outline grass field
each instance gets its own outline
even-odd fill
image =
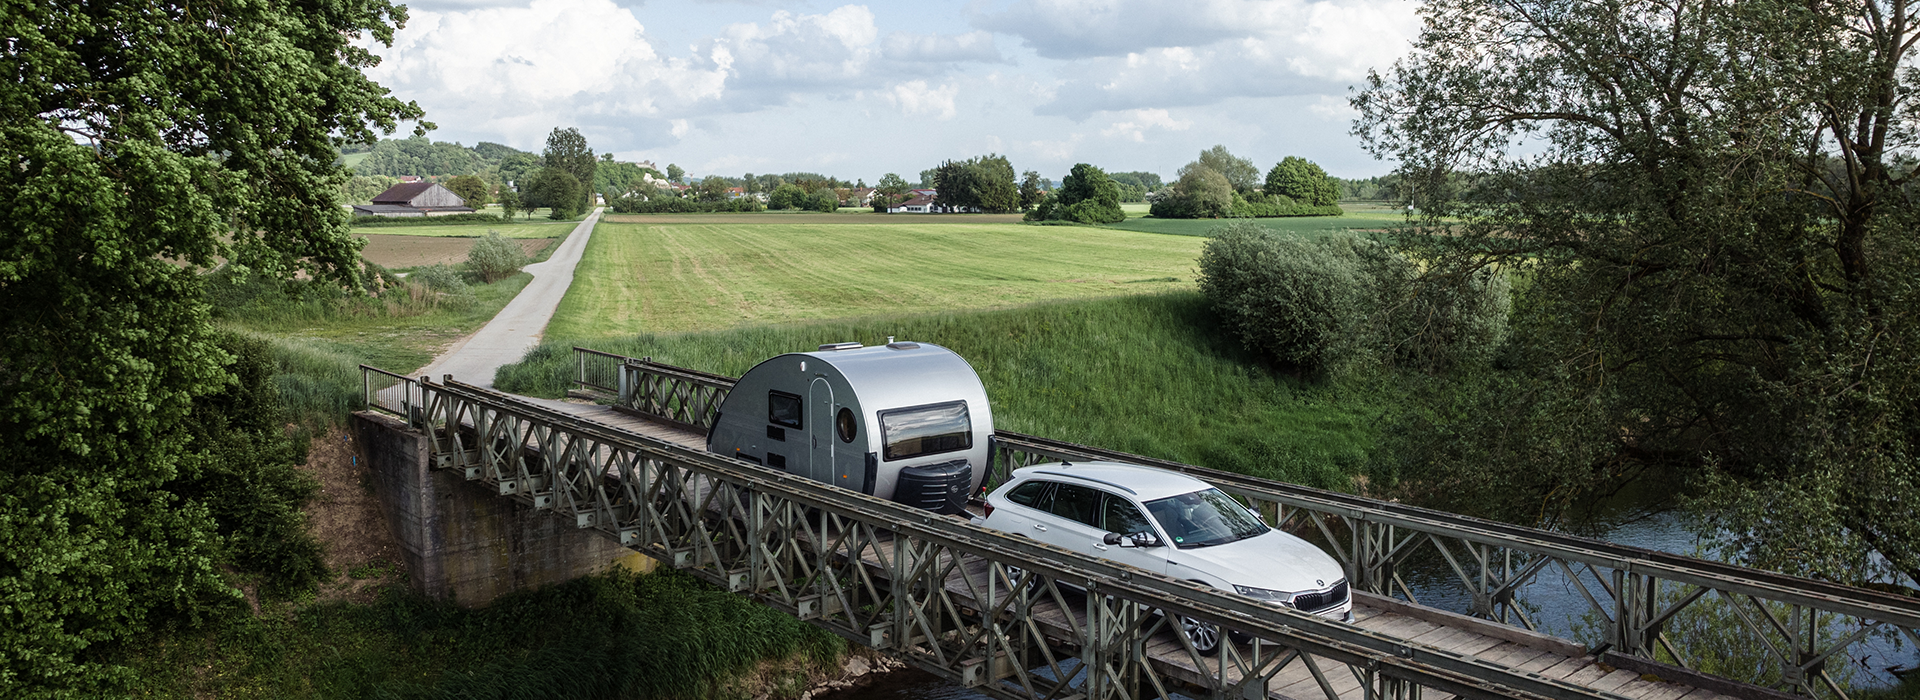
[[[1080,227],[1048,227],[971,223],[966,216],[949,223],[878,216],[861,217],[875,226],[796,223],[755,214],[755,224],[729,222],[720,215],[616,218],[597,227],[568,293],[548,329],[549,337],[591,338],[890,313],[914,313],[1002,307],[1053,299],[1138,294],[1190,288],[1201,240]],[[813,215],[814,221],[858,215]]]
[[[1205,298],[1192,290],[1111,298],[1060,301],[1002,310],[882,316],[691,333],[663,333],[616,339],[571,340],[554,335],[522,363],[503,368],[494,380],[503,390],[555,397],[568,389],[576,366],[570,346],[578,345],[736,376],[766,358],[834,342],[884,343],[887,336],[948,346],[969,361],[987,386],[996,427],[1326,488],[1348,490],[1350,477],[1363,468],[1374,441],[1375,390],[1325,385],[1272,371],[1219,331]]]
[[[1276,231],[1315,237],[1348,231],[1363,232],[1380,231],[1404,222],[1404,212],[1396,208],[1348,203],[1342,205],[1348,213],[1339,217],[1279,217],[1253,219],[1260,225]],[[1123,222],[1107,226],[1114,229],[1186,236],[1205,236],[1228,220],[1220,219],[1163,219],[1147,216],[1145,204],[1123,204],[1129,218]]]
[[[358,152],[360,153],[346,154],[341,156],[340,162],[344,167],[351,168],[355,167],[371,155],[371,151]]]

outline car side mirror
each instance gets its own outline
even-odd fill
[[[1124,535],[1109,532],[1103,538],[1104,543],[1110,545],[1116,545],[1126,548],[1148,548],[1161,546],[1160,540],[1151,532],[1144,531],[1131,535]]]

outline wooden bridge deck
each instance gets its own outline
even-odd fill
[[[1546,678],[1568,682],[1634,700],[1709,700],[1733,696],[1606,666],[1574,642],[1401,601],[1355,592],[1355,625],[1370,631]],[[704,449],[704,433],[666,424],[606,406],[566,402],[544,402],[596,422],[644,436]],[[1198,665],[1170,629],[1158,635],[1146,651],[1157,674],[1188,683],[1201,684],[1220,675],[1221,656],[1208,658]],[[1320,684],[1306,664],[1295,659],[1269,682],[1269,697],[1285,700],[1326,697]],[[1072,609],[1063,610],[1052,600],[1036,604],[1036,617],[1049,635],[1069,640],[1086,614],[1077,593],[1065,597]],[[986,561],[972,561],[955,568],[944,587],[956,603],[976,610],[980,607],[967,580],[985,581]],[[1316,658],[1327,684],[1343,698],[1363,698],[1361,683],[1338,662]],[[1237,682],[1243,675],[1230,663],[1225,676],[1229,683]],[[867,560],[879,573],[887,570],[883,561]]]

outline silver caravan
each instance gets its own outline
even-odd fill
[[[780,355],[756,365],[739,379],[723,402],[710,436],[707,449],[823,482],[943,513],[959,513],[984,479],[993,422],[984,387],[969,363],[948,349],[925,343],[891,342],[884,346],[863,347],[856,343],[822,345],[818,351]]]

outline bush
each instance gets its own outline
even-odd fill
[[[1199,283],[1229,331],[1251,349],[1284,364],[1309,371],[1336,372],[1370,363],[1395,364],[1439,374],[1483,365],[1506,338],[1511,289],[1504,275],[1481,270],[1423,269],[1380,243],[1353,237],[1335,237],[1311,241],[1281,235],[1242,220],[1220,227],[1202,250]]]
[[[476,241],[468,256],[467,265],[470,271],[489,284],[518,272],[528,263],[528,259],[520,245],[515,241],[501,237],[497,231],[489,230],[486,236]]]
[[[394,217],[358,216],[352,220],[351,225],[356,228],[422,226],[434,226],[457,223],[481,223],[496,224],[505,223],[505,219],[498,215],[485,213],[463,213],[442,216],[422,217]]]
[[[1171,188],[1167,195],[1154,202],[1150,210],[1153,216],[1163,218],[1217,218],[1230,214],[1233,203],[1233,190],[1226,177],[1206,167],[1190,167]]]
[[[635,197],[624,197],[613,200],[612,208],[617,213],[631,214],[676,213],[762,212],[767,209],[757,199],[750,197],[718,202],[703,202],[675,197],[658,197],[650,199],[642,199]]]
[[[1309,370],[1325,370],[1360,353],[1367,344],[1356,342],[1367,317],[1370,285],[1360,258],[1356,239],[1332,238],[1311,241],[1279,235],[1247,222],[1235,222],[1219,229],[1207,243],[1199,259],[1199,285],[1227,326],[1248,348],[1287,365]]]

